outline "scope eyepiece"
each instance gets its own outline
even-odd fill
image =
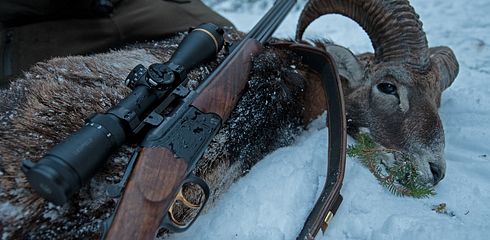
[[[26,175],[27,179],[35,191],[45,199],[57,205],[63,205],[73,193],[80,188],[80,180],[78,176],[71,167],[67,166],[64,161],[53,156],[45,156],[43,159],[43,164],[36,164],[29,160],[22,161],[22,170]]]
[[[44,198],[57,205],[62,205],[89,180],[102,166],[113,151],[118,147],[122,145],[126,137],[120,120],[111,114],[97,114],[88,120],[87,124],[48,152],[39,162],[35,163],[27,160],[23,161],[22,168],[29,182],[35,191]]]

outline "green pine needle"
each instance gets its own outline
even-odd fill
[[[398,196],[408,196],[416,198],[423,198],[435,195],[434,189],[422,183],[417,173],[415,164],[408,156],[402,161],[397,161],[394,166],[387,168],[384,174],[379,158],[382,153],[394,152],[394,150],[380,149],[375,142],[371,139],[369,135],[365,133],[359,133],[356,137],[357,143],[348,147],[347,152],[348,156],[358,158],[373,174],[382,186],[386,187],[390,192]]]

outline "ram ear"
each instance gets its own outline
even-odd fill
[[[333,57],[338,69],[340,77],[341,77],[347,81],[347,87],[353,89],[351,88],[356,88],[363,84],[364,76],[364,71],[363,67],[359,61],[353,53],[348,49],[344,47],[336,45],[326,45],[325,50]]]
[[[437,75],[438,75],[438,79],[440,83],[441,91],[443,91],[449,87],[453,82],[457,76],[459,71],[459,65],[455,55],[451,49],[447,47],[443,46],[429,48],[431,64],[433,64],[433,70],[435,70]]]

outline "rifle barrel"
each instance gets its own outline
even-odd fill
[[[296,1],[294,0],[286,0],[282,1],[280,0],[276,3],[278,6],[278,12],[274,14],[272,14],[270,19],[264,19],[266,23],[270,23],[264,25],[268,28],[267,29],[260,32],[260,35],[254,37],[258,41],[262,44],[263,44],[268,41],[277,28],[278,28],[292,8],[295,5]],[[270,22],[274,22],[271,25]]]
[[[263,44],[270,39],[273,33],[279,26],[296,2],[296,0],[278,0],[271,9],[267,12],[244,38],[240,42],[234,49],[241,49],[245,43],[249,39],[254,39]],[[212,79],[226,67],[233,58],[233,56],[239,51],[232,51],[229,57],[224,60],[206,79]],[[199,93],[206,88],[210,81],[205,81],[196,89],[195,93]],[[269,23],[273,22],[273,24]]]

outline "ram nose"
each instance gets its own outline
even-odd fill
[[[431,171],[433,178],[433,185],[437,185],[445,176],[445,166],[440,165],[440,164],[429,162],[430,171]]]
[[[411,158],[415,163],[417,167],[417,171],[419,175],[419,179],[425,184],[434,186],[438,184],[445,176],[446,166],[446,162],[443,156],[443,147],[441,144],[439,147],[423,148],[418,147],[416,151],[410,151]]]

